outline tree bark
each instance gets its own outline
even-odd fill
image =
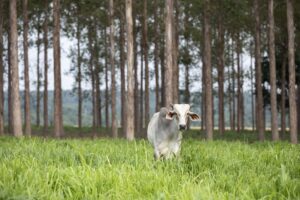
[[[105,56],[106,54],[105,59],[105,121],[106,127],[107,129],[110,125],[108,124],[110,124],[109,119],[109,100],[110,102],[108,83],[108,61],[107,56],[108,58],[107,40],[107,34],[105,29]]]
[[[135,135],[134,128],[134,96],[133,89],[134,91],[133,68],[134,61],[133,48],[133,43],[132,12],[132,0],[126,0],[126,22],[127,42],[127,110],[126,114],[127,118],[126,135],[127,140],[133,140]]]
[[[291,141],[294,145],[298,142],[297,135],[297,111],[296,101],[295,80],[295,46],[294,48],[295,42],[295,32],[294,34],[295,29],[294,20],[293,5],[292,0],[286,0],[287,6],[287,21],[288,41],[288,50],[289,80],[289,108],[290,128]]]
[[[281,138],[285,138],[286,128],[286,67],[287,55],[284,55],[282,63],[282,65],[281,70],[282,68],[281,75],[281,109]]]
[[[40,124],[40,85],[41,87],[40,80],[40,48],[40,26],[40,18],[38,15],[38,19],[37,36],[37,72],[36,93],[37,91],[36,98],[36,124],[39,128]]]
[[[89,69],[91,80],[91,86],[92,104],[92,120],[93,137],[96,137],[97,131],[96,129],[97,125],[96,126],[97,120],[97,113],[95,91],[95,85],[96,87],[95,80],[96,72],[94,64],[94,57],[93,40],[93,34],[95,30],[92,28],[95,27],[91,24],[89,24],[88,27],[88,41],[89,59]]]
[[[78,119],[78,124],[77,124],[79,129],[81,129],[82,125],[82,92],[81,81],[82,77],[81,73],[81,47],[80,43],[81,39],[81,32],[79,18],[78,16],[77,21],[77,28],[76,32],[77,42],[77,77],[78,91],[77,89],[78,97],[78,114],[77,121]]]
[[[232,131],[235,131],[236,129],[236,102],[235,85],[236,85],[235,82],[236,74],[235,69],[234,52],[234,43],[232,40],[232,48],[231,52],[232,60],[232,66],[231,64],[232,70],[232,86],[231,90],[232,94],[231,92],[232,98]]]
[[[154,59],[155,77],[155,94],[156,98],[155,111],[158,112],[160,105],[159,85],[159,48],[159,46],[158,41],[159,43],[158,22],[158,9],[155,9],[154,12],[154,49]],[[154,8],[157,8],[158,6],[158,0],[154,0]]]
[[[255,26],[255,63],[256,75],[255,73],[256,79],[256,109],[257,113],[256,120],[256,125],[257,127],[259,140],[262,141],[265,139],[264,130],[264,125],[263,121],[264,117],[263,110],[264,110],[263,106],[263,102],[262,85],[261,86],[262,80],[261,59],[261,47],[260,42],[261,38],[260,33],[260,14],[259,9],[258,0],[254,0],[254,6]]]
[[[165,48],[165,42],[163,39],[160,45],[161,46],[160,51],[161,70],[161,107],[165,106],[166,105],[165,100],[166,102],[165,97],[165,83],[164,79],[165,75],[165,52],[164,54]]]
[[[36,41],[37,47],[37,72],[36,93],[37,91],[36,98],[36,124],[39,128],[40,124],[40,91],[41,83],[40,78],[41,74],[40,69],[40,46],[41,42],[40,35],[41,32],[40,27],[40,16],[38,16],[37,27],[37,43]]]
[[[45,12],[44,31],[44,36],[43,41],[44,39],[44,131],[46,132],[48,129],[48,0],[45,0]]]
[[[22,127],[21,106],[20,102],[19,89],[19,79],[18,58],[18,41],[17,20],[17,1],[15,0],[10,0],[9,4],[10,22],[10,54],[11,76],[11,85],[12,83],[11,92],[10,90],[11,94],[12,117],[12,121],[13,135],[17,137],[23,136]]]
[[[138,79],[138,70],[137,53],[138,43],[136,37],[137,39],[138,32],[137,34],[136,21],[136,14],[134,11],[133,24],[133,45],[134,51],[133,49],[134,55],[134,124],[135,130],[138,130],[139,128],[140,113],[139,108],[139,89],[138,91],[139,86]],[[132,6],[131,3],[130,5]]]
[[[10,53],[11,39],[10,28],[7,34],[8,34],[8,131],[9,133],[13,133],[13,129],[12,106],[12,74],[10,57],[11,51]]]
[[[270,72],[270,76],[271,96],[271,122],[272,140],[275,141],[279,140],[278,126],[277,117],[277,97],[276,76],[276,69],[275,48],[275,43],[274,22],[274,15],[273,10],[274,12],[273,5],[274,4],[273,0],[268,0],[268,19],[269,25],[268,30],[269,48],[269,52]]]
[[[172,24],[173,20],[173,0],[166,0],[165,3],[166,10],[165,27],[165,42],[166,40],[165,49],[166,62],[165,67],[164,81],[165,91],[165,106],[168,106],[173,103],[173,96],[174,92],[173,89],[174,85],[173,84],[173,78],[174,74],[173,69],[173,53],[172,51],[174,35],[173,34],[173,28]]]
[[[23,38],[24,58],[24,70],[25,90],[25,135],[30,136],[31,136],[31,124],[30,105],[30,95],[29,76],[29,70],[28,51],[28,28],[29,30],[28,21],[28,11],[27,13],[28,7],[28,0],[23,0],[23,28],[24,26],[23,34]]]
[[[53,35],[54,65],[54,118],[54,135],[57,137],[61,137],[63,134],[63,126],[62,105],[61,84],[61,73],[60,52],[60,0],[54,0],[53,2],[53,6],[54,30]]]
[[[109,8],[110,16],[109,14],[110,20],[110,54],[111,74],[111,107],[112,127],[112,135],[115,139],[118,135],[117,125],[116,112],[116,96],[115,69],[115,65],[114,58],[115,60],[114,39],[114,7],[113,0],[110,0],[109,3]]]
[[[227,87],[228,95],[228,104],[229,118],[229,122],[230,130],[233,131],[233,121],[232,104],[232,90],[231,92],[232,86],[232,82],[231,78],[232,80],[231,70],[229,66],[228,69],[228,89]],[[230,48],[231,50],[230,44],[228,41],[227,48],[228,53],[230,53]],[[229,40],[229,36],[228,38],[225,39]]]
[[[224,119],[224,55],[224,31],[222,19],[221,18],[223,17],[219,17],[218,32],[218,87],[219,105],[218,104],[219,114],[219,131],[220,135],[223,135],[225,130]]]
[[[96,128],[99,128],[100,126],[100,117],[101,115],[99,111],[100,111],[100,87],[99,89],[100,83],[100,79],[99,75],[100,71],[99,60],[99,47],[97,27],[96,28],[94,38],[95,41],[93,53],[95,55],[93,56],[94,62],[94,76],[95,80],[94,84],[95,94],[95,124]]]
[[[254,84],[253,69],[253,56],[251,52],[250,54],[250,75],[251,87],[250,91],[251,89],[251,105],[252,121],[252,130],[256,129],[255,128],[255,108],[254,104],[255,106],[254,96],[255,92],[254,91]],[[251,48],[252,50],[252,46],[251,44]]]
[[[143,48],[144,48],[143,52],[144,52],[145,72],[145,123],[148,124],[149,120],[150,107],[149,104],[149,75],[148,56],[148,36],[147,17],[147,0],[144,0],[144,4],[143,23],[143,30],[144,34],[143,35],[144,39],[144,43]]]
[[[204,54],[205,78],[205,122],[206,136],[208,140],[212,140],[213,138],[213,118],[212,91],[212,81],[211,54],[211,37],[210,16],[210,0],[205,0],[204,17]]]
[[[4,87],[3,89],[4,83],[4,78],[3,80],[4,73],[3,56],[3,51],[4,47],[3,40],[3,24],[4,18],[3,13],[4,9],[4,1],[0,1],[0,136],[4,134]]]
[[[140,52],[141,50],[140,57],[140,89],[139,104],[140,108],[139,109],[140,115],[139,122],[139,126],[138,130],[139,136],[142,136],[143,127],[144,123],[144,101],[143,103],[144,97],[144,82],[143,84],[144,78],[144,73],[143,75],[144,70],[143,53],[144,55],[143,46],[143,41],[141,41],[140,46]]]
[[[240,37],[240,33],[237,33],[236,43],[236,47],[237,63],[237,131],[239,134],[242,128],[242,106],[243,108],[242,101],[242,86],[241,77],[242,75],[241,70],[242,72],[241,68],[240,55],[241,51],[240,42],[241,44]]]
[[[121,120],[122,134],[125,138],[126,136],[126,109],[127,104],[126,101],[126,92],[125,65],[125,54],[124,50],[125,42],[124,33],[125,35],[124,24],[125,22],[123,9],[124,7],[122,3],[120,22],[120,62],[121,80]]]
[[[178,37],[179,15],[179,11],[178,0],[174,0],[175,18],[172,13],[172,29],[173,27],[172,33],[173,31],[173,35],[172,44],[173,42],[172,53],[173,71],[173,94],[173,103],[179,103],[179,75],[178,56],[178,42],[179,44]]]

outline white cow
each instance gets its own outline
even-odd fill
[[[186,129],[187,125],[188,117],[194,121],[199,121],[200,117],[196,114],[190,111],[190,104],[175,104],[171,105],[171,109],[167,109],[166,107],[161,108],[159,112],[155,113],[151,119],[148,125],[147,133],[148,139],[154,148],[154,155],[155,159],[159,159],[159,158],[163,157],[167,159],[173,155],[178,156],[180,152],[181,141],[182,137],[182,131]]]

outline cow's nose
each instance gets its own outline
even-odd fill
[[[187,125],[179,125],[179,129],[181,130],[185,130],[186,126]]]

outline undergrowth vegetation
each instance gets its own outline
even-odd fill
[[[17,139],[10,137],[0,137],[0,199],[113,199],[300,199],[300,145],[292,145],[287,142],[279,142],[275,143],[267,142],[260,143],[258,142],[250,143],[243,141],[227,141],[219,140],[211,142],[193,138],[184,138],[181,155],[179,158],[166,161],[154,161],[152,149],[146,140],[139,140],[131,142],[121,139],[114,140],[107,138],[93,140],[89,139],[66,139],[58,140],[33,137]]]

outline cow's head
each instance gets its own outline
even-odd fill
[[[189,117],[192,121],[199,121],[200,119],[200,118],[197,114],[190,111],[190,105],[188,104],[176,104],[172,105],[172,103],[170,106],[171,108],[166,115],[166,119],[170,120],[174,120],[174,119],[178,121],[178,129],[181,130],[185,130],[187,127],[187,123]]]

